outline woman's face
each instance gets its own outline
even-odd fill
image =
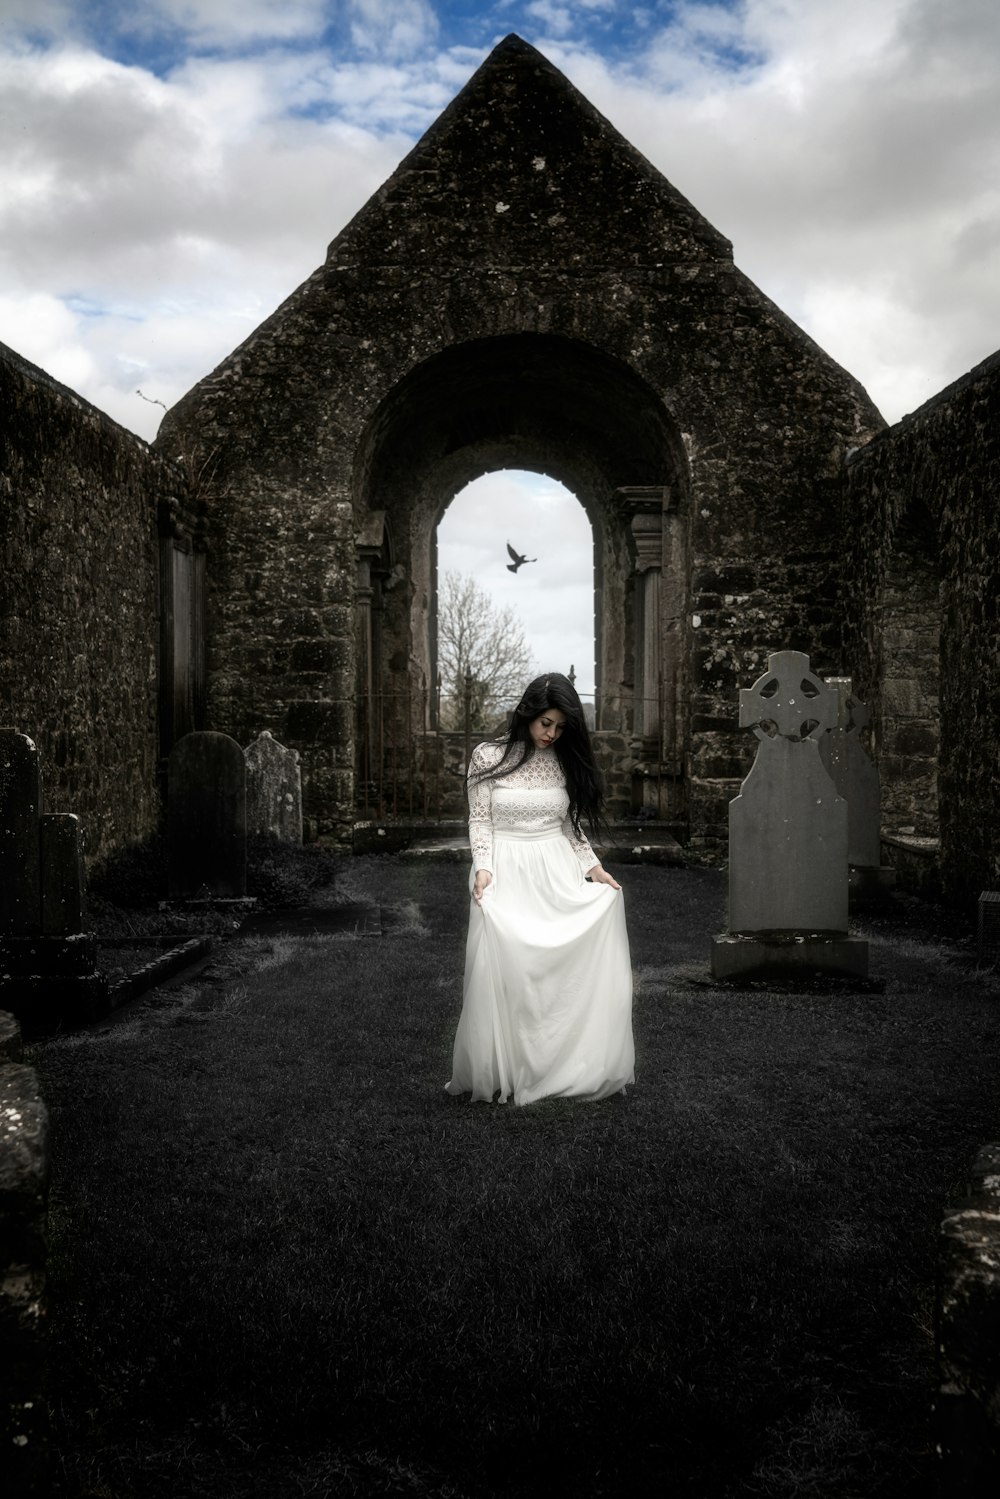
[[[529,724],[529,731],[536,750],[548,747],[555,743],[562,733],[566,722],[566,716],[560,709],[547,709]]]

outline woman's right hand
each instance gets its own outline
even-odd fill
[[[489,870],[483,869],[476,873],[473,888],[473,898],[479,906],[482,901],[483,895],[486,889],[492,882],[493,875]]]

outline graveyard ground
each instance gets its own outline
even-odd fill
[[[527,1108],[474,1106],[443,1093],[458,1010],[466,909],[464,866],[393,858],[348,861],[335,896],[381,904],[382,937],[235,937],[196,976],[145,996],[105,1025],[32,1047],[53,1117],[51,1296],[54,1433],[59,1491],[72,1499],[284,1499],[299,1496],[677,1495],[911,1499],[936,1493],[932,1427],[934,1246],[938,1221],[979,1144],[1000,1137],[1000,982],[975,972],[970,941],[946,915],[904,899],[866,923],[878,989],[720,989],[707,976],[709,941],[722,922],[724,878],[715,870],[623,867],[636,972],[637,1083],[627,1094],[592,1106],[556,1100]]]

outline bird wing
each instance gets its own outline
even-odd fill
[[[507,544],[507,549],[509,554],[513,561],[520,562],[523,560],[508,541]]]

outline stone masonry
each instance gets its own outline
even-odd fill
[[[91,861],[150,834],[159,823],[157,698],[159,598],[157,511],[182,476],[145,444],[8,349],[0,346],[0,699],[0,719],[38,742],[50,810],[78,813],[86,830],[86,851]]]
[[[807,651],[819,672],[842,669],[842,462],[848,449],[865,443],[883,424],[864,391],[734,267],[730,244],[530,45],[507,37],[395,172],[332,244],[326,261],[250,338],[167,415],[156,447],[207,465],[208,609],[212,627],[206,722],[245,742],[264,727],[301,753],[306,815],[325,836],[344,836],[354,815],[356,736],[353,697],[360,670],[354,606],[360,536],[372,551],[373,515],[384,521],[383,590],[374,674],[387,694],[430,680],[434,667],[433,530],[453,495],[475,476],[497,466],[535,467],[564,481],[585,507],[595,530],[601,732],[637,739],[635,757],[669,762],[669,818],[688,823],[694,844],[725,840],[727,806],[747,763],[730,707],[739,684],[761,671],[767,642]],[[638,673],[663,679],[663,724],[634,721]],[[652,637],[636,645],[637,552],[643,576],[655,569],[656,591],[643,582],[641,608]]]
[[[941,893],[972,908],[981,890],[1000,886],[1000,760],[1000,544],[998,540],[997,498],[1000,493],[1000,355],[993,356],[850,459],[848,470],[854,607],[850,611],[847,651],[854,664],[855,689],[873,709],[876,752],[883,780],[883,826],[889,833],[905,825],[918,834],[940,834]]]

